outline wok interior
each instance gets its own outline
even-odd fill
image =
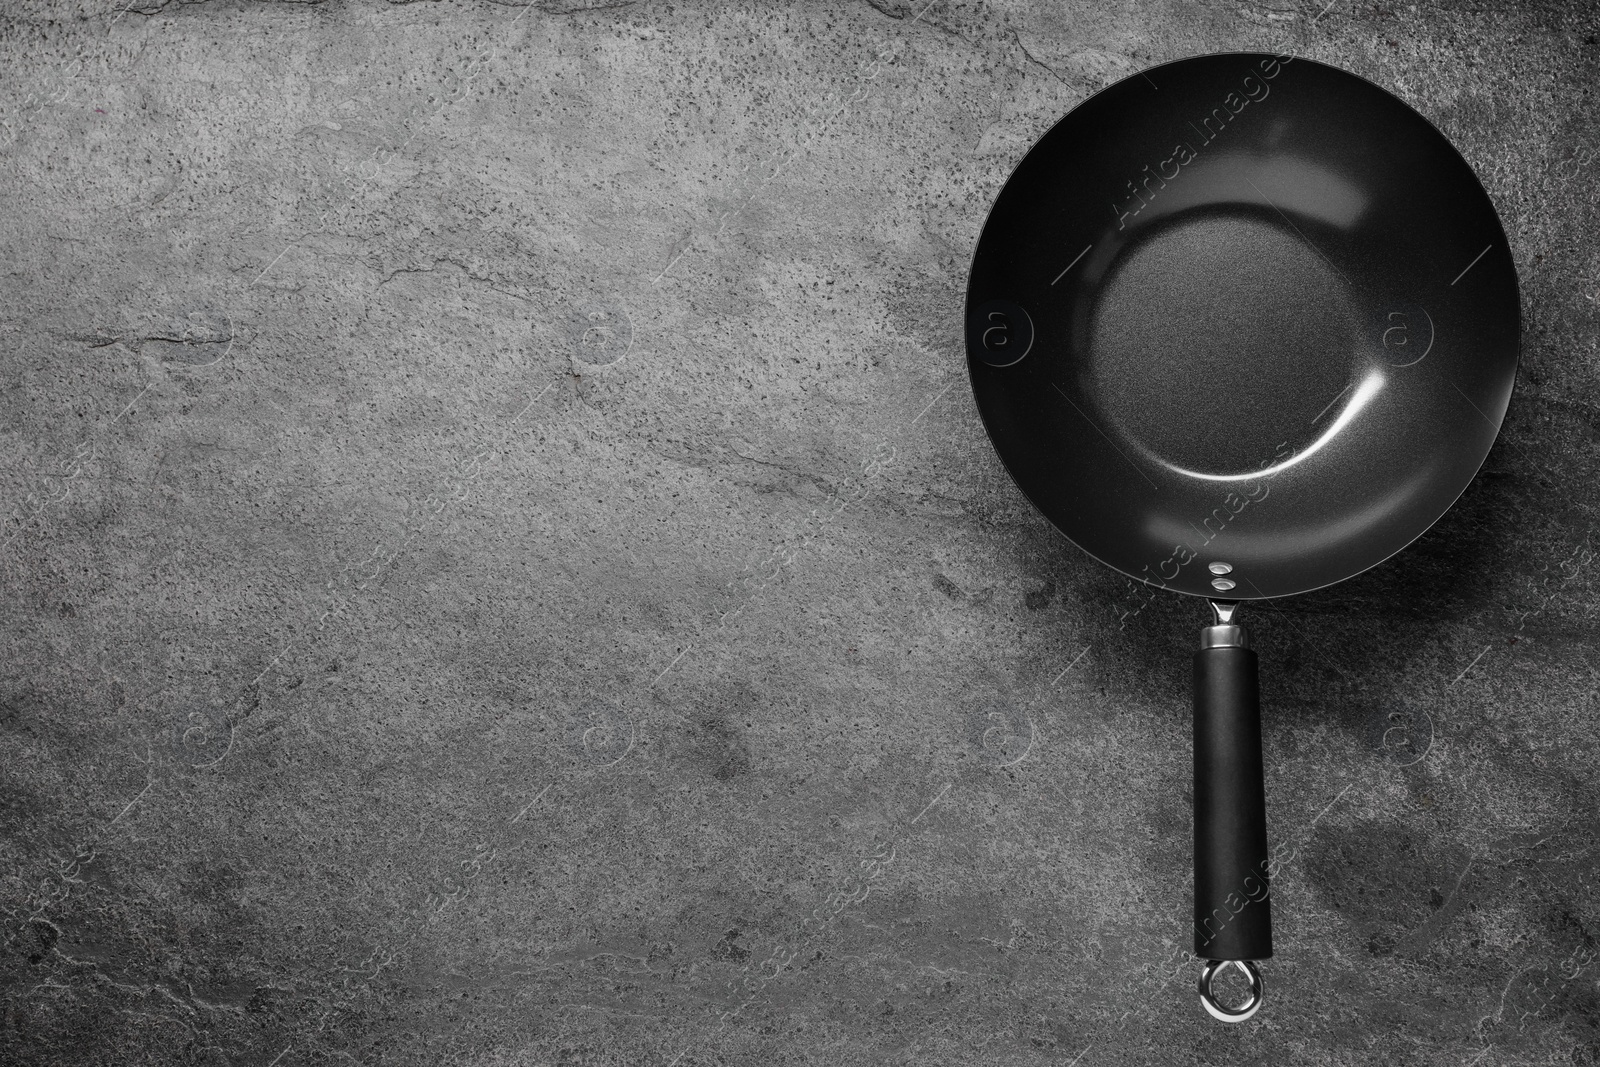
[[[1361,357],[1358,307],[1342,278],[1287,227],[1269,213],[1225,208],[1196,208],[1163,221],[1165,225],[1124,251],[1101,287],[1091,314],[1090,340],[1083,355],[1087,413],[1148,462],[1207,475],[1253,474],[1288,452],[1305,453],[1333,420],[1326,418],[1372,361]]]

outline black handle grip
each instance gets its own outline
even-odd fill
[[[1195,956],[1211,960],[1260,960],[1272,957],[1270,895],[1256,652],[1245,646],[1203,647],[1194,657],[1195,722],[1194,727],[1194,856]]]

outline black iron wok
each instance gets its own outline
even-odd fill
[[[1356,75],[1297,56],[1240,53],[1195,57],[1155,67],[1102,90],[1050,128],[1014,170],[989,213],[971,267],[965,331],[971,382],[987,433],[1017,485],[1068,539],[1106,565],[1153,587],[1210,599],[1217,614],[1195,652],[1195,956],[1208,961],[1199,982],[1203,1005],[1220,1020],[1248,1019],[1262,1003],[1258,961],[1273,955],[1255,651],[1232,615],[1239,602],[1305,593],[1349,578],[1397,554],[1447,511],[1475,476],[1497,436],[1515,381],[1521,327],[1516,268],[1493,204],[1468,164],[1436,128],[1395,96]],[[1252,980],[1249,1001],[1230,1007],[1211,991],[1220,966],[1232,964]]]

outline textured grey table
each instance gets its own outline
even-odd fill
[[[5,4],[1,34],[0,504],[4,506],[0,674],[0,1062],[7,1064],[1190,1064],[1520,1064],[1600,1061],[1595,752],[1596,496],[1600,22],[1590,4],[1404,5],[779,4],[184,3],[119,9]],[[1223,1028],[1199,1012],[1188,949],[1188,653],[1204,610],[1183,598],[1151,600],[1065,543],[1013,489],[975,418],[959,343],[965,268],[988,204],[1025,147],[1061,114],[1106,83],[1171,57],[1230,49],[1289,50],[1351,69],[1395,91],[1444,129],[1479,171],[1502,213],[1523,278],[1524,370],[1501,443],[1457,509],[1391,564],[1324,593],[1246,613],[1264,657],[1270,831],[1284,853],[1268,1005],[1251,1024]]]

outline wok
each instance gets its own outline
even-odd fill
[[[1262,1004],[1259,962],[1273,953],[1256,654],[1234,614],[1240,602],[1302,594],[1353,577],[1396,554],[1443,516],[1475,476],[1496,438],[1515,382],[1521,324],[1517,276],[1506,237],[1489,197],[1465,160],[1433,125],[1395,96],[1358,76],[1299,56],[1240,53],[1193,57],[1151,68],[1104,89],[1067,114],[1028,151],[995,199],[972,259],[965,317],[970,380],[986,431],[1017,486],[1069,540],[1101,562],[1152,588],[1211,599],[1215,614],[1194,655],[1194,940],[1203,1006],[1225,1022],[1249,1018]],[[1221,967],[1234,965],[1252,981],[1243,1005],[1223,1004],[1211,987]]]

